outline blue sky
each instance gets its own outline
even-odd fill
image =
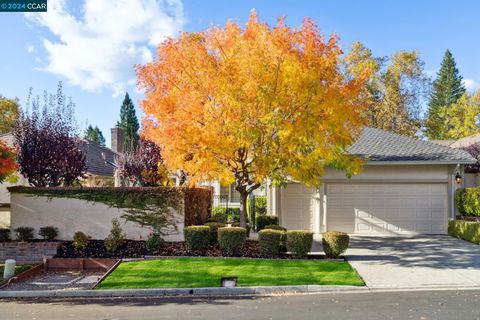
[[[378,56],[389,55],[396,51],[418,49],[425,63],[425,71],[434,76],[438,68],[444,52],[448,48],[452,51],[460,71],[470,89],[478,88],[480,81],[480,20],[478,16],[480,1],[471,0],[457,1],[424,0],[420,1],[368,1],[301,1],[259,0],[255,1],[157,0],[131,0],[126,6],[122,1],[104,0],[48,0],[49,12],[26,15],[19,13],[0,13],[0,36],[2,43],[0,54],[0,94],[9,97],[18,97],[23,105],[29,87],[33,87],[39,95],[45,89],[54,92],[58,81],[63,80],[65,93],[76,102],[76,117],[81,129],[88,123],[99,126],[109,142],[110,129],[117,121],[124,90],[128,90],[137,106],[142,94],[136,91],[133,67],[134,63],[143,63],[154,57],[154,46],[167,36],[175,36],[180,31],[199,31],[214,25],[222,25],[229,19],[243,24],[247,19],[251,9],[255,8],[262,19],[273,25],[279,16],[286,15],[288,25],[297,26],[306,15],[315,20],[325,35],[336,32],[346,50],[353,41],[360,41]]]

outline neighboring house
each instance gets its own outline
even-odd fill
[[[454,195],[456,189],[464,185],[464,181],[457,175],[463,173],[463,165],[475,163],[475,159],[465,151],[372,128],[366,128],[356,143],[349,148],[348,152],[367,159],[362,173],[349,179],[343,172],[327,167],[319,189],[292,182],[283,187],[267,188],[267,205],[269,214],[278,216],[281,224],[288,229],[304,229],[311,230],[317,234],[326,231],[337,230],[349,233],[370,234],[447,234],[447,220],[455,218]]]
[[[120,154],[108,148],[86,139],[81,139],[80,141],[79,148],[86,154],[86,177],[82,181],[82,185],[91,187],[110,186],[114,186],[114,175],[116,167],[116,159]]]
[[[471,136],[470,136],[456,140],[434,140],[433,142],[454,148],[459,149],[467,149],[475,145],[479,146],[476,150],[480,151],[480,134],[476,134]],[[472,170],[468,170],[463,172],[464,180],[464,187],[476,187],[480,186],[480,174],[477,169]],[[471,169],[470,167],[466,169]]]
[[[86,154],[86,178],[81,181],[82,185],[87,186],[113,186],[114,184],[115,158],[120,154],[116,151],[121,149],[121,144],[118,139],[122,132],[118,133],[115,127],[112,131],[112,149],[101,146],[91,141],[84,139],[80,139],[79,148]],[[13,184],[6,182],[0,184],[0,205],[10,203],[10,196],[7,187],[14,185],[29,185],[28,180],[18,173],[18,181]],[[3,140],[8,145],[13,147],[14,139],[12,133],[0,134],[0,140]]]

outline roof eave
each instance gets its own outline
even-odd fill
[[[438,164],[445,165],[469,164],[474,164],[477,162],[474,160],[423,160],[419,161],[367,161],[366,165],[440,165]]]

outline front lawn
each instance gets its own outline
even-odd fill
[[[216,287],[220,287],[220,279],[224,276],[238,276],[238,286],[254,286],[261,285],[265,286],[317,284],[322,285],[351,285],[360,286],[364,285],[362,280],[347,262],[318,260],[285,260],[214,258],[174,258],[168,259],[149,260],[123,263],[99,285],[100,289],[164,288]]]

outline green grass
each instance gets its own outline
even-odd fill
[[[350,285],[361,286],[365,284],[347,262],[316,260],[277,260],[253,259],[204,258],[174,258],[170,259],[151,260],[131,262],[124,262],[100,284],[99,289],[165,288],[216,287],[220,287],[220,280],[222,276],[238,276],[238,286],[254,286],[261,285],[266,286],[315,284],[324,285]]]

